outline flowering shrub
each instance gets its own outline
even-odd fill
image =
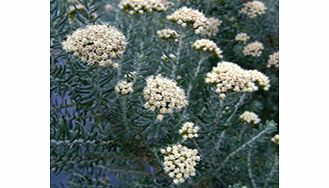
[[[50,116],[51,156],[51,174],[66,174],[68,187],[265,187],[278,187],[278,76],[279,60],[278,37],[278,1],[208,0],[143,0],[61,1],[51,0],[51,112]]]

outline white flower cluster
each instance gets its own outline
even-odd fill
[[[194,123],[192,122],[187,122],[185,123],[184,123],[182,127],[179,130],[179,134],[181,134],[183,138],[183,140],[192,139],[192,138],[196,138],[200,135],[198,135],[199,127],[194,125]]]
[[[147,12],[162,12],[167,10],[172,3],[165,0],[121,0],[119,4],[119,8],[122,9],[130,14],[143,14]]]
[[[223,58],[222,53],[222,51],[217,47],[216,43],[210,40],[206,39],[198,39],[200,40],[196,40],[192,45],[192,48],[213,54],[219,58]]]
[[[191,8],[187,8],[185,6],[177,10],[172,14],[167,16],[167,19],[173,22],[175,22],[183,27],[185,27],[189,24],[191,24],[195,30],[195,34],[207,35],[211,36],[215,35],[218,31],[218,28],[222,22],[222,21],[219,20],[215,18],[208,18],[201,12],[197,10]]]
[[[212,17],[208,18],[207,17],[206,23],[205,32],[201,33],[202,34],[208,36],[215,36],[219,30],[219,26],[221,25],[222,21],[216,18]]]
[[[235,36],[235,41],[241,42],[244,43],[245,43],[251,38],[247,35],[249,34],[244,33],[240,33]]]
[[[254,18],[260,15],[262,15],[266,13],[266,11],[267,7],[262,2],[254,0],[254,1],[244,3],[244,5],[242,9],[241,8],[240,13],[247,15],[250,18]]]
[[[118,58],[125,52],[127,43],[124,35],[118,30],[114,27],[106,25],[90,25],[85,28],[82,28],[77,30],[67,37],[67,40],[62,43],[64,50],[72,53],[83,61],[89,64],[98,64],[101,66],[117,65],[113,64],[112,60]]]
[[[198,151],[195,149],[190,149],[185,146],[183,146],[180,144],[176,144],[163,149],[161,149],[161,153],[165,154],[164,155],[164,163],[163,161],[164,170],[173,180],[174,183],[177,184],[183,183],[188,178],[196,175],[196,171],[195,167],[198,161],[200,161],[200,157],[198,155]]]
[[[216,84],[216,91],[221,99],[224,99],[228,93],[233,92],[250,92],[257,91],[260,87],[267,91],[270,86],[268,77],[262,73],[261,73],[256,70],[245,70],[236,64],[228,62],[221,62],[217,66],[213,68],[211,72],[207,73],[205,80],[206,83],[212,84]]]
[[[157,33],[158,37],[164,39],[172,39],[176,41],[174,42],[178,42],[178,38],[181,36],[174,30],[170,29],[161,29],[163,30],[158,30]]]
[[[279,145],[279,134],[276,134],[275,136],[271,138],[271,141],[278,145]]]
[[[159,114],[157,116],[157,121],[161,121],[166,113],[168,114],[172,114],[174,110],[180,111],[184,107],[188,105],[188,102],[185,93],[183,89],[177,85],[176,81],[166,78],[160,74],[156,76],[151,76],[146,79],[146,86],[143,91],[144,97],[146,101],[144,107],[152,111],[158,110]]]
[[[250,70],[248,71],[252,80],[252,81],[256,83],[256,85],[261,86],[263,90],[268,91],[270,86],[270,80],[267,76],[260,72],[256,70]]]
[[[244,47],[243,52],[244,55],[247,56],[259,57],[262,53],[264,49],[264,47],[262,43],[257,41],[250,43]]]
[[[244,113],[239,116],[239,118],[242,122],[254,125],[258,124],[260,121],[259,117],[258,116],[258,115],[253,112],[247,111],[244,112]]]
[[[125,81],[127,80],[122,80],[120,81],[119,81],[115,87],[115,92],[120,95],[126,95],[133,92],[133,87],[132,89],[133,83],[129,82]]]
[[[269,68],[273,66],[273,67],[278,68],[279,68],[279,52],[280,51],[276,52],[270,55],[268,61],[267,67]]]

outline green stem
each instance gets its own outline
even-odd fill
[[[183,39],[185,36],[183,31],[182,30],[181,28],[180,33],[180,37],[178,46],[176,54],[176,60],[173,64],[172,73],[171,71],[171,76],[175,81],[176,77],[177,67],[178,67],[180,58],[181,58],[181,53],[183,45]]]

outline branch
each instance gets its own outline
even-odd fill
[[[268,182],[272,179],[274,173],[278,165],[278,156],[275,156],[274,164],[273,164],[271,169],[268,175],[267,174],[267,178],[266,178],[264,187],[267,187],[268,186]]]
[[[78,139],[76,140],[59,140],[51,139],[50,141],[51,145],[70,145],[81,144],[81,145],[85,144],[89,144],[94,145],[92,144],[103,145],[108,145],[114,142],[112,141],[105,141],[89,140]]]
[[[234,110],[230,116],[227,120],[228,123],[232,118],[233,118],[236,113],[237,109],[242,105],[246,96],[246,93],[243,93],[240,98],[238,102],[234,107]]]
[[[184,33],[182,32],[180,32],[181,37],[180,35],[180,37],[178,46],[176,54],[176,61],[177,62],[173,63],[173,68],[171,74],[172,79],[176,80],[174,79],[176,79],[176,75],[177,67],[178,66],[181,54],[181,52],[183,44]]]
[[[223,133],[221,133],[216,145],[216,149],[219,153],[220,149],[219,151],[221,143],[225,136],[226,130],[228,129],[226,129],[221,132]]]
[[[271,127],[273,126],[269,126],[267,127],[262,131],[253,137],[245,143],[235,150],[228,155],[223,161],[220,166],[220,169],[233,157],[237,154],[242,150],[246,148],[246,147],[254,142],[259,138],[273,128]]]
[[[192,84],[195,79],[199,73],[200,72],[201,64],[204,63],[202,62],[208,58],[206,57],[201,57],[201,58],[198,63],[196,70],[194,72],[193,77],[192,77],[190,82],[186,93],[187,93],[187,99],[189,99],[191,90],[192,90],[193,84]]]
[[[149,174],[147,172],[135,170],[118,169],[113,169],[107,168],[101,165],[96,165],[93,167],[99,168],[106,171],[114,173],[122,173],[126,174],[124,173],[134,174],[138,175],[149,176]]]
[[[252,171],[251,166],[251,151],[248,151],[247,159],[248,169],[248,174],[252,184],[253,188],[257,188],[257,186],[255,180],[254,180]]]

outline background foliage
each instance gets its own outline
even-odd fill
[[[278,129],[278,70],[266,68],[268,56],[278,50],[278,0],[263,0],[268,9],[266,15],[255,19],[247,19],[238,13],[244,0],[188,0],[174,1],[175,7],[163,13],[154,13],[137,16],[128,15],[119,9],[117,0],[110,1],[80,0],[79,3],[84,9],[66,0],[50,0],[51,19],[50,31],[51,35],[51,68],[50,72],[51,80],[51,123],[50,127],[51,141],[51,174],[66,174],[68,179],[66,185],[54,181],[51,187],[173,187],[172,181],[162,170],[162,157],[158,149],[180,141],[178,130],[184,121],[192,121],[201,127],[200,138],[185,143],[189,147],[198,149],[202,160],[197,166],[197,176],[178,187],[278,187],[278,147],[269,140]],[[217,95],[210,86],[204,83],[204,75],[217,65],[218,59],[208,58],[203,62],[200,73],[194,78],[195,67],[202,55],[190,48],[190,42],[201,37],[187,34],[191,31],[186,30],[186,40],[183,44],[176,75],[176,81],[186,90],[191,82],[193,86],[188,107],[185,111],[174,113],[172,117],[166,116],[162,122],[155,122],[155,115],[143,107],[144,100],[142,94],[146,77],[158,73],[170,77],[175,61],[163,62],[160,57],[164,54],[175,53],[177,49],[177,44],[162,41],[156,37],[156,31],[168,26],[182,32],[180,28],[166,20],[165,16],[184,5],[198,9],[208,16],[216,17],[223,21],[218,34],[212,38],[223,51],[225,61],[234,62],[247,69],[257,69],[271,78],[271,87],[268,92],[258,91],[251,94],[231,94],[224,102],[220,102]],[[122,65],[121,73],[114,69],[95,66],[89,66],[63,51],[61,44],[69,34],[78,28],[95,23],[107,23],[117,27],[124,33],[128,42],[127,51],[118,63]],[[241,53],[243,46],[234,42],[234,36],[240,32],[248,33],[252,40],[259,40],[264,44],[265,50],[260,58],[247,58]],[[114,91],[115,84],[124,77],[134,81],[134,92],[127,96],[117,96]],[[262,120],[261,124],[253,128],[239,122],[238,116],[245,110],[256,112]],[[113,6],[112,11],[105,11],[104,7],[107,3]],[[131,71],[136,71],[136,75],[132,75]]]

